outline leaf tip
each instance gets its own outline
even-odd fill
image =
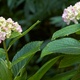
[[[41,53],[40,58],[44,58],[43,57]]]
[[[55,40],[57,38],[52,37],[51,40]]]
[[[40,23],[42,21],[38,20],[37,19],[37,23]]]

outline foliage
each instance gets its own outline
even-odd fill
[[[3,47],[5,48],[0,48],[1,55],[0,58],[0,79],[2,80],[6,80],[6,78],[9,80],[19,80],[23,79],[26,80],[27,78],[26,74],[27,75],[26,71],[25,73],[26,67],[25,69],[26,66],[37,51],[40,51],[40,47],[42,43],[42,41],[37,41],[26,44],[21,50],[17,52],[15,56],[13,58],[11,62],[9,60],[8,52],[10,48],[9,46],[8,50],[5,43],[5,39],[3,42]],[[13,44],[15,39],[17,40],[29,32],[32,28],[36,26],[40,21],[38,21],[34,24],[28,29],[20,35],[18,35],[18,38],[16,38],[17,37],[15,35],[19,34],[18,33],[11,34],[14,36],[13,39],[12,44]],[[5,59],[3,59],[4,56]],[[11,47],[11,44],[9,44],[10,45]],[[6,55],[3,55],[4,54]]]
[[[77,71],[76,73],[75,71],[75,75],[70,78],[69,79],[74,80],[79,80],[80,78],[79,77],[80,75],[78,75],[80,72],[80,66],[76,64],[80,64],[79,60],[80,62],[80,51],[79,53],[80,49],[79,51],[80,43],[78,40],[68,37],[69,38],[62,38],[57,40],[53,40],[60,37],[63,37],[67,35],[67,36],[73,33],[76,33],[77,31],[78,30],[80,31],[79,28],[80,29],[80,26],[77,26],[80,24],[76,24],[76,25],[67,26],[67,27],[61,29],[55,32],[52,37],[52,41],[47,44],[47,46],[44,46],[46,47],[42,50],[41,57],[43,57],[50,54],[55,53],[53,54],[57,53],[56,54],[60,53],[64,53],[62,55],[63,57],[60,62],[59,67],[60,68],[64,68],[65,70],[65,67],[75,66],[72,68],[74,70],[76,66],[77,68],[76,67]],[[59,79],[60,80],[61,79],[62,80],[66,79],[64,80],[68,80],[68,79],[68,74],[66,78],[61,78],[63,77],[59,78]],[[49,80],[55,79],[54,80],[58,79],[58,78],[54,77]],[[74,26],[77,27],[74,29]],[[73,28],[71,27],[73,26]],[[77,28],[78,28],[77,30],[76,28]]]
[[[11,34],[11,38],[6,40],[7,53],[8,51],[9,53],[9,57],[10,61],[8,62],[7,63],[6,56],[6,51],[2,48],[0,48],[0,80],[7,80],[5,79],[12,80],[70,80],[80,80],[79,73],[80,75],[80,48],[79,50],[80,44],[79,38],[80,32],[80,24],[73,24],[72,22],[70,26],[66,26],[66,25],[65,21],[64,23],[61,16],[62,16],[63,9],[70,5],[74,5],[75,3],[79,1],[79,0],[37,0],[0,0],[0,16],[5,16],[3,17],[7,18],[11,17],[14,21],[18,21],[21,25],[23,29],[23,33],[20,35],[16,33]],[[36,24],[32,24],[39,20],[42,22],[36,27],[35,28]],[[41,55],[40,53],[41,51]]]

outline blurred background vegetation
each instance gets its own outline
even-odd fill
[[[69,5],[73,5],[80,0],[0,0],[0,16],[2,16],[6,18],[6,19],[10,17],[15,21],[18,21],[21,26],[22,26],[24,32],[27,28],[28,28],[34,23],[38,20],[39,20],[42,22],[38,25],[26,35],[23,37],[13,45],[10,51],[10,58],[11,60],[13,56],[15,52],[16,52],[23,46],[27,43],[32,41],[41,40],[43,41],[44,39],[44,45],[43,43],[42,48],[49,42],[51,37],[54,32],[61,28],[66,26],[66,25],[63,21],[61,17],[63,12],[64,8],[68,7]],[[44,59],[42,60],[39,59],[40,55],[40,52],[38,52],[34,57],[29,64],[27,68],[28,74],[30,76],[36,72],[45,62],[52,58],[56,56],[57,55],[52,55],[44,57]],[[63,71],[63,69],[58,69],[58,63],[56,63],[55,66],[54,66],[45,74],[44,78],[47,77],[47,76],[50,77],[54,75]],[[8,45],[10,41],[11,40],[7,40],[6,43]],[[67,70],[69,70],[68,67]],[[42,79],[44,80],[46,79]]]

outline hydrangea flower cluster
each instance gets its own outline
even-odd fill
[[[73,6],[71,5],[65,9],[64,10],[63,15],[62,13],[62,17],[64,21],[65,22],[69,25],[71,21],[75,23],[76,24],[78,24],[78,20],[80,19],[80,2],[78,2]]]
[[[5,39],[10,37],[12,32],[15,31],[21,33],[22,32],[22,28],[21,27],[18,23],[19,22],[15,22],[10,18],[9,17],[6,21],[6,19],[2,17],[0,17],[0,43],[5,40]]]

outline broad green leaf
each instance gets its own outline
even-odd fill
[[[0,54],[5,54],[5,50],[2,48],[0,48]]]
[[[71,54],[76,54],[74,55],[79,54],[80,54],[80,42],[72,38],[61,38],[63,39],[56,40],[49,43],[48,43],[46,47],[42,50],[41,57],[43,57],[52,53],[58,53]]]
[[[79,35],[80,35],[80,31],[79,31],[77,32],[75,33]]]
[[[57,31],[53,34],[52,39],[53,40],[59,37],[68,36],[69,35],[77,32],[80,31],[80,24],[73,24],[75,25],[71,25],[61,29]]]
[[[25,35],[31,30],[38,24],[40,23],[39,19],[37,22],[33,24],[30,28],[25,31],[19,36],[16,37],[18,38],[16,38],[11,41],[7,50],[8,51],[13,44],[19,39]]]
[[[61,61],[59,67],[60,68],[68,67],[69,66],[80,63],[80,55],[65,55]]]
[[[58,57],[56,57],[50,60],[43,65],[33,76],[28,79],[29,80],[41,80],[41,79],[46,72],[55,64],[60,57],[59,55]]]
[[[11,36],[10,37],[10,38],[14,38],[21,35],[21,33],[17,32],[12,32]]]
[[[3,48],[0,48],[0,58],[4,58],[6,53],[5,52]]]
[[[80,80],[80,63],[77,68],[77,73],[73,76],[71,80]]]
[[[26,80],[27,78],[27,74],[25,69],[25,73],[22,75],[15,77],[15,79],[13,80]]]
[[[10,80],[12,80],[12,74],[10,70],[8,69],[7,65],[3,59],[0,59],[0,79],[3,80],[7,80],[5,79]]]
[[[15,76],[18,75],[19,71],[20,73],[21,67],[22,69],[29,60],[30,62],[30,58],[32,58],[35,53],[40,50],[40,47],[42,43],[42,41],[35,41],[27,44],[19,51],[17,53],[13,58],[12,63],[13,72]]]
[[[75,74],[71,80],[80,80],[80,73],[76,73],[78,74]]]
[[[68,80],[74,76],[77,72],[76,70],[72,70],[62,73],[56,75],[51,78],[47,79],[44,80]]]

